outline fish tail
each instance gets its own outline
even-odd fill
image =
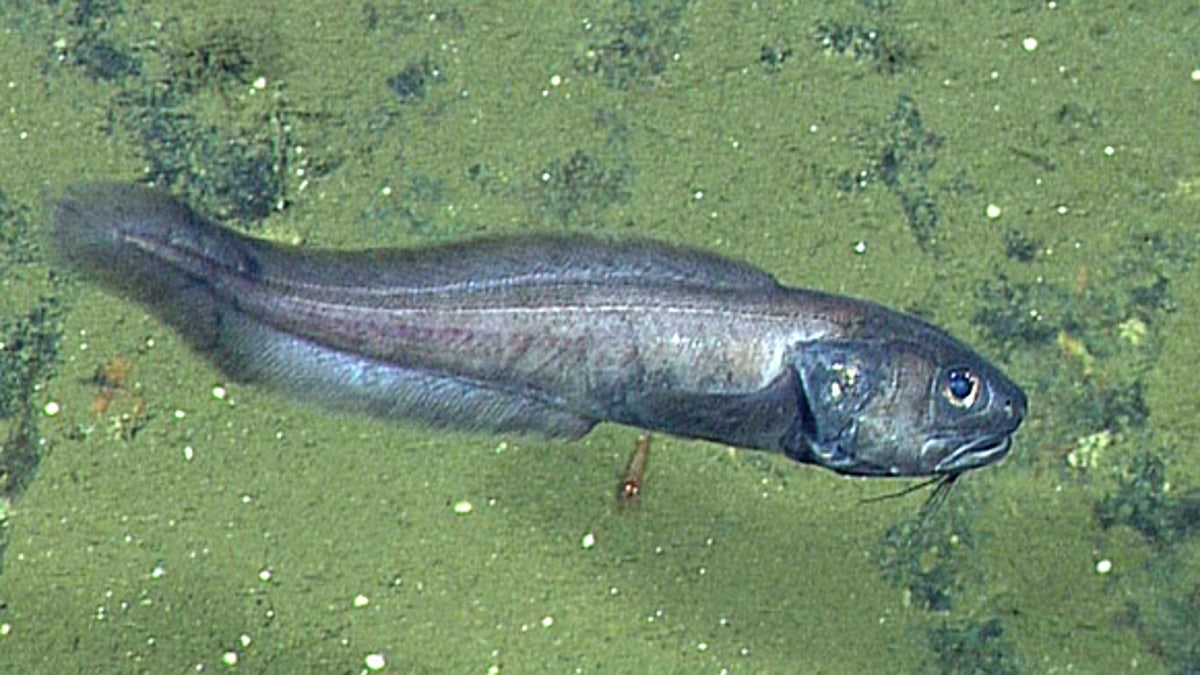
[[[230,308],[216,294],[215,284],[224,271],[252,269],[256,255],[250,240],[213,224],[168,195],[148,188],[118,183],[87,183],[71,187],[52,205],[51,248],[65,267],[125,298],[141,303],[179,332],[195,348],[209,355],[219,344],[221,315]]]

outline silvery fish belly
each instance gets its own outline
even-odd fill
[[[537,432],[551,436],[579,437],[603,420],[786,455],[846,474],[881,476],[950,476],[994,462],[1006,455],[1027,408],[1025,394],[997,368],[940,328],[869,302],[783,286],[757,268],[700,251],[646,241],[546,235],[476,240],[424,248],[340,252],[289,247],[247,237],[210,221],[164,193],[132,185],[97,183],[72,187],[53,207],[53,245],[62,261],[79,274],[147,307],[233,379],[266,385],[320,406],[466,429]]]

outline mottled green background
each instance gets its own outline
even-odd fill
[[[389,672],[1200,672],[1200,462],[1197,379],[1200,133],[1200,12],[1194,2],[521,3],[161,2],[5,0],[0,9],[0,484],[4,488],[0,602],[0,672],[224,672],[277,672],[361,672],[367,654],[385,654]],[[447,433],[309,411],[263,391],[228,383],[142,310],[55,271],[40,241],[46,201],[73,180],[152,180],[233,225],[275,239],[338,247],[398,245],[508,230],[606,230],[686,242],[757,263],[790,283],[872,298],[941,323],[997,361],[1028,389],[1032,411],[1009,459],[961,480],[946,506],[918,530],[919,496],[861,504],[904,484],[857,480],[709,444],[657,437],[641,508],[619,513],[611,495],[637,431],[605,425],[577,444]],[[97,367],[121,354],[133,369],[105,411],[95,410]]]

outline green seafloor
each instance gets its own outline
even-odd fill
[[[505,673],[679,672],[1200,673],[1200,378],[1194,377],[1200,326],[1200,12],[1193,2],[601,2],[597,3],[181,2],[5,0],[0,18],[0,672]],[[656,436],[639,507],[618,510],[612,492],[638,431],[605,424],[578,443],[455,433],[309,410],[256,388],[229,383],[147,313],[53,267],[42,242],[46,202],[74,180],[152,181],[234,227],[267,238],[324,247],[400,246],[508,231],[594,231],[682,241],[755,263],[788,283],[870,298],[941,324],[1005,368],[1028,392],[1031,412],[1008,460],[965,477],[934,517],[920,523],[921,495],[863,504],[906,483],[846,479],[773,456]]]

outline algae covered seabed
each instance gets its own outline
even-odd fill
[[[1188,4],[995,2],[980,10],[935,3],[419,3],[53,2],[18,0],[0,6],[0,489],[0,670],[7,672],[141,671],[392,672],[1195,672],[1200,669],[1200,394],[1192,372],[1200,329],[1197,216],[1200,212],[1200,14]],[[510,231],[590,231],[682,241],[756,263],[787,283],[871,298],[943,325],[1004,367],[1029,393],[1031,412],[1008,460],[962,479],[943,508],[919,527],[920,495],[863,504],[904,484],[846,479],[768,456],[656,436],[640,507],[617,510],[612,493],[637,431],[608,425],[575,443],[442,432],[309,410],[255,388],[227,382],[142,309],[79,282],[53,265],[42,242],[46,199],[81,179],[151,180],[237,228],[276,240],[331,247],[398,246]]]

